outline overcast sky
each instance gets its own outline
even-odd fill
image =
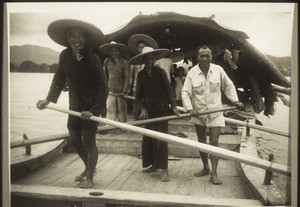
[[[263,53],[278,56],[291,56],[291,51],[292,29],[294,4],[290,3],[187,3],[183,2],[153,3],[128,3],[113,2],[105,3],[88,3],[78,2],[76,3],[7,3],[9,21],[8,32],[10,39],[10,45],[16,45],[33,44],[48,47],[60,52],[65,48],[51,40],[47,34],[47,28],[50,23],[58,19],[70,18],[85,21],[93,24],[99,28],[105,34],[109,33],[127,23],[135,16],[142,12],[142,14],[148,14],[165,11],[171,11],[198,17],[207,17],[215,14],[214,20],[223,26],[242,31],[248,34],[250,42]]]

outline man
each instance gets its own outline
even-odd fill
[[[50,90],[46,99],[37,101],[37,108],[41,110],[51,102],[56,103],[62,90],[63,90],[66,84],[69,86],[69,97],[70,109],[76,111],[81,112],[81,118],[69,115],[67,125],[70,136],[70,141],[74,146],[79,156],[84,161],[85,169],[80,175],[75,178],[75,181],[82,181],[81,188],[93,188],[93,176],[98,158],[98,151],[95,140],[97,127],[97,123],[89,120],[90,115],[99,116],[105,105],[106,99],[108,94],[108,90],[105,76],[101,67],[101,63],[99,57],[89,48],[96,47],[104,41],[104,36],[102,32],[92,25],[76,20],[58,20],[49,25],[48,30],[49,36],[56,42],[67,47],[60,55],[58,67],[53,78]]]
[[[129,48],[124,44],[118,43],[112,41],[112,42],[100,46],[99,51],[105,55],[110,56],[104,60],[104,70],[108,79],[109,95],[107,99],[107,118],[113,120],[123,122],[127,122],[127,100],[124,96],[127,94],[129,77],[129,68],[128,61],[123,57],[129,52]]]
[[[139,72],[137,78],[137,89],[135,98],[141,110],[140,119],[144,119],[160,117],[170,115],[172,112],[178,115],[180,114],[177,108],[173,92],[164,70],[155,66],[154,64],[157,59],[167,56],[171,52],[167,49],[159,49],[155,50],[150,47],[143,47],[142,53],[130,59],[129,63],[134,65],[139,64],[145,64],[144,69]],[[143,136],[142,145],[142,164],[144,168],[149,167],[142,172],[148,173],[156,171],[158,169],[162,169],[161,180],[163,182],[169,181],[168,166],[168,146],[167,142],[162,141],[151,138],[152,137]],[[168,133],[168,122],[166,121],[150,124],[145,127],[148,129],[158,131],[164,133]]]
[[[211,63],[212,59],[212,55],[211,50],[206,46],[202,46],[198,52],[198,65],[194,66],[188,73],[183,88],[182,93],[183,105],[191,114],[195,116],[190,119],[195,125],[198,141],[202,143],[206,143],[206,128],[209,127],[209,141],[211,145],[218,146],[219,137],[221,131],[221,127],[225,127],[225,120],[222,112],[214,113],[206,115],[196,116],[198,112],[214,109],[222,109],[221,94],[221,89],[232,103],[239,108],[243,108],[243,104],[239,102],[235,86],[226,74],[222,67]],[[218,159],[216,156],[210,155],[212,170],[210,180],[212,183],[217,185],[222,183],[217,174]],[[206,175],[210,173],[210,170],[208,162],[208,157],[207,153],[200,152],[203,164],[203,169],[200,171],[194,174],[194,176],[198,177]]]
[[[142,34],[135,34],[129,38],[128,43],[129,48],[135,56],[136,55],[141,54],[144,47],[147,46],[157,50],[158,46],[155,40],[150,37],[150,36]],[[136,90],[137,76],[138,72],[142,70],[144,68],[144,64],[139,64],[141,65],[130,65],[129,84],[128,94],[132,94],[134,97],[136,94]],[[133,106],[134,120],[138,120],[139,114],[140,114],[140,110],[137,105],[136,101],[133,101]]]

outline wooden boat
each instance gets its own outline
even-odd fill
[[[79,183],[74,181],[74,174],[79,174],[83,167],[82,163],[75,152],[62,153],[53,159],[49,159],[42,168],[32,170],[28,169],[28,174],[12,182],[11,193],[13,206],[26,206],[30,205],[41,206],[170,206],[248,206],[275,205],[286,205],[284,197],[274,184],[264,186],[264,191],[252,184],[262,183],[264,178],[263,173],[258,176],[248,176],[249,168],[241,166],[237,161],[277,172],[290,175],[290,171],[288,167],[262,160],[258,162],[256,158],[250,158],[239,153],[242,143],[245,148],[245,140],[250,140],[251,136],[246,136],[244,128],[237,128],[233,130],[229,127],[224,130],[220,142],[220,148],[214,149],[214,147],[196,142],[196,138],[193,126],[186,120],[179,120],[170,121],[170,131],[176,131],[180,130],[187,134],[189,138],[182,138],[150,131],[142,128],[97,117],[93,117],[92,120],[97,120],[128,131],[120,133],[116,132],[101,134],[97,138],[97,145],[100,152],[95,177],[95,185],[93,189],[78,189]],[[152,133],[153,137],[160,139],[171,139],[169,147],[170,152],[169,167],[171,181],[166,183],[161,182],[159,173],[146,174],[141,172],[140,148],[141,142],[141,134]],[[224,183],[220,186],[211,185],[208,177],[195,178],[192,174],[202,166],[198,154],[198,148],[215,155],[224,155],[219,164],[219,175]],[[70,112],[49,105],[50,109]],[[70,111],[72,115],[80,115],[80,113]],[[130,132],[135,130],[138,134]]]
[[[67,139],[65,134],[48,137],[47,141],[60,139],[58,147],[54,147],[55,150],[35,159],[28,159],[12,163],[11,168],[12,175],[11,196],[13,206],[250,206],[273,205],[288,205],[284,196],[265,174],[267,169],[267,176],[272,171],[291,176],[289,167],[256,158],[257,154],[250,135],[246,137],[246,127],[252,127],[248,123],[234,130],[225,130],[220,140],[222,149],[216,149],[197,143],[193,126],[186,119],[170,121],[170,131],[176,132],[181,131],[189,136],[184,139],[169,135],[150,134],[157,138],[168,138],[170,154],[169,160],[170,182],[164,184],[160,181],[158,173],[148,174],[141,173],[140,147],[141,135],[146,132],[141,129],[133,132],[129,130],[132,125],[118,125],[114,126],[126,130],[121,133],[98,134],[97,145],[100,151],[95,178],[95,187],[91,189],[83,189],[77,188],[79,183],[74,181],[74,175],[79,174],[83,167],[76,153],[67,150],[63,150]],[[226,29],[220,26],[210,18],[198,18],[172,13],[158,13],[154,15],[139,15],[122,28],[117,31],[107,35],[107,42],[114,41],[126,44],[129,37],[134,34],[139,33],[147,34],[152,37],[158,42],[159,46],[171,49],[173,58],[178,55],[194,57],[197,51],[197,45],[208,44],[214,46],[216,55],[214,59],[215,63],[223,66],[238,88],[243,88],[243,94],[248,93],[252,98],[254,106],[262,103],[262,96],[269,103],[268,108],[273,106],[275,100],[267,96],[278,90],[272,84],[280,86],[287,90],[290,86],[290,82],[280,73],[272,62],[245,40],[249,37],[245,33]],[[199,149],[221,157],[218,170],[220,176],[223,182],[222,186],[214,186],[209,181],[209,177],[193,178],[193,173],[201,168],[201,163],[198,157]],[[225,49],[237,49],[241,51],[237,70],[232,70],[224,61],[222,55]],[[26,140],[21,143],[12,143],[12,146],[27,146],[45,141],[42,139]],[[108,124],[116,124],[100,118],[100,122]],[[269,180],[266,185],[262,185],[264,180]],[[101,128],[107,130],[112,128],[106,127]],[[267,111],[267,115],[273,112]]]

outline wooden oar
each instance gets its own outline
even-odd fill
[[[115,94],[110,92],[109,95],[117,96],[126,98],[127,99],[135,100],[135,97],[133,96],[125,95],[123,96]]]
[[[284,136],[286,137],[291,138],[291,137],[290,133],[284,132],[267,127],[262,126],[254,124],[249,123],[244,121],[241,121],[225,117],[225,122],[226,122],[237,125],[241,126],[245,126],[251,128],[252,128],[263,131],[275,134]]]
[[[10,143],[10,147],[11,149],[20,147],[44,143],[52,141],[60,140],[65,139],[69,137],[68,133],[66,134],[50,135],[50,136],[34,138],[33,139],[17,141],[13,142]],[[187,113],[185,114],[180,114],[180,116],[174,115],[155,118],[144,120],[135,121],[129,122],[125,122],[128,124],[137,126],[146,124],[158,122],[171,120],[184,118],[189,117],[191,117],[191,114]],[[201,115],[219,112],[233,109],[234,107],[229,107],[225,108],[216,110],[209,110],[202,112],[201,112],[197,115]],[[98,132],[104,132],[112,130],[118,129],[117,127],[113,126],[109,125],[111,126],[105,126],[99,127]]]
[[[253,124],[243,121],[237,120],[230,118],[225,117],[225,122],[232,124],[238,125],[240,126],[244,126],[255,129],[271,133],[284,136],[290,138],[292,138],[291,137],[290,133],[284,132],[274,129],[267,127],[266,127],[259,125]],[[177,106],[177,109],[180,111],[184,111],[184,108],[182,107]],[[235,109],[234,107],[233,109]]]
[[[189,117],[193,116],[189,113],[185,113],[183,114],[178,115],[180,116],[175,115],[165,116],[161,117],[135,121],[129,122],[125,122],[128,124],[137,126],[140,125],[148,124],[153,123],[165,121],[180,119]],[[234,109],[237,108],[234,106],[232,107],[228,107],[220,109],[211,110],[203,111],[198,113],[198,116],[208,114],[220,112],[222,112]],[[110,126],[103,126],[105,127],[100,127],[100,131],[106,131],[115,129],[118,127]],[[182,108],[181,106],[180,108]]]
[[[275,85],[276,84],[272,84],[273,91],[274,90],[278,92],[280,92],[287,95],[291,95],[291,88],[287,88]]]
[[[249,156],[241,154],[228,150],[202,143],[187,139],[185,139],[167,134],[150,130],[144,128],[133,126],[128,124],[94,116],[90,116],[90,120],[111,125],[129,131],[151,137],[164,141],[177,144],[182,144],[189,147],[217,156],[222,157],[258,167],[265,169],[271,170],[278,173],[283,174],[290,176],[291,172],[290,167],[263,160]],[[46,108],[65,113],[79,117],[81,117],[81,113],[75,111],[63,109],[52,105],[47,105]]]

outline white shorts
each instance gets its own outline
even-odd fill
[[[225,119],[222,112],[220,113],[215,113],[213,116],[212,114],[208,115],[202,115],[198,117],[192,117],[191,120],[192,123],[197,124],[202,126],[211,127],[225,127]]]

